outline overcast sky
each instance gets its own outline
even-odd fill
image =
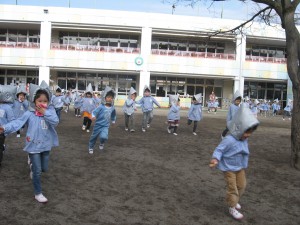
[[[182,5],[177,5],[173,11],[172,5],[167,3],[162,0],[0,0],[0,4],[24,5],[47,6],[55,6],[64,7],[79,8],[90,8],[101,9],[118,10],[161,13],[180,15],[203,16],[208,17],[232,19],[242,19],[244,20],[251,17],[250,15],[257,10],[257,6],[252,3],[243,3],[236,0],[218,1],[211,4],[211,1],[207,0],[202,1],[193,8],[189,6]]]

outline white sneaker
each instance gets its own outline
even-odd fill
[[[229,212],[233,217],[233,218],[238,220],[243,219],[243,214],[242,214],[235,209],[237,208],[233,208],[229,207]]]
[[[173,135],[177,136],[178,134],[177,133],[173,133]]]
[[[93,149],[89,149],[89,154],[93,154]]]
[[[240,210],[241,208],[241,206],[238,202],[235,207],[235,209]]]
[[[20,134],[17,134],[16,137],[19,138],[20,138]]]
[[[167,129],[167,130],[170,135],[171,131],[168,127]]]
[[[195,132],[193,132],[193,135],[197,135],[197,133]]]
[[[145,128],[142,128],[142,132],[146,132]]]
[[[133,129],[131,129],[130,132],[135,132],[135,130]]]
[[[100,150],[103,150],[104,148],[104,144],[100,144],[99,147]]]
[[[45,203],[49,201],[48,200],[41,192],[41,194],[35,195],[35,199],[39,202],[41,203]]]
[[[128,131],[128,128],[126,126],[125,131]]]
[[[147,128],[150,128],[150,124],[147,124]]]
[[[83,132],[86,128],[86,126],[84,124],[82,127]]]
[[[88,129],[85,131],[88,133],[91,131]]]

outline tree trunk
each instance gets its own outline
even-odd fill
[[[294,20],[294,12],[292,11],[284,10],[283,19],[286,36],[287,58],[287,66],[288,74],[292,82],[293,100],[292,122],[291,125],[291,166],[295,168],[300,170],[300,163],[299,159],[300,149],[300,84],[299,86],[300,75],[299,71],[300,71],[299,65],[300,59],[300,35],[298,30],[295,25]]]

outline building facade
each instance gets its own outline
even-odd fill
[[[254,23],[246,29],[243,35],[228,34],[214,35],[214,32],[227,30],[239,25],[242,21],[149,13],[69,8],[53,7],[43,7],[12,5],[0,5],[0,84],[40,83],[44,79],[52,88],[75,89],[83,91],[90,82],[94,90],[101,92],[107,84],[116,90],[118,98],[125,97],[132,85],[141,97],[144,85],[150,86],[152,94],[162,101],[167,98],[169,94],[178,94],[185,98],[198,93],[203,93],[205,103],[213,90],[218,98],[222,107],[226,108],[229,104],[234,91],[238,90],[246,96],[256,99],[265,99],[272,100],[277,98],[285,104],[286,99],[291,97],[291,84],[288,78],[286,63],[285,33],[279,26],[275,27]]]

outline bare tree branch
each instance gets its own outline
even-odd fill
[[[219,31],[215,32],[210,36],[215,36],[222,33],[232,33],[237,30],[241,30],[239,29],[243,27],[250,22],[254,21],[254,19],[262,13],[266,12],[268,10],[272,10],[271,6],[267,7],[261,10],[254,15],[248,20],[234,28],[229,30],[223,31]]]

